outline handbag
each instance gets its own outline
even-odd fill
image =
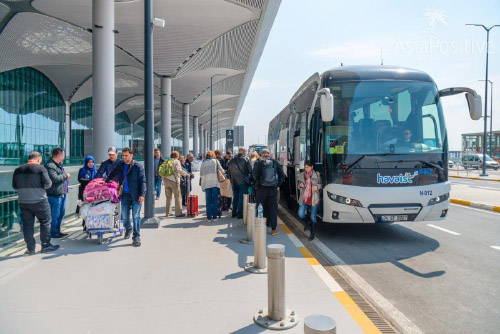
[[[123,187],[125,180],[126,179],[134,164],[133,161],[130,165],[130,166],[127,171],[126,175],[123,182],[120,185],[117,192],[118,193],[118,197],[121,197],[123,192]]]
[[[222,172],[220,171],[218,167],[219,163],[216,159],[216,165],[215,165],[217,173],[217,177],[219,182],[220,183],[224,182],[226,179],[226,178]]]

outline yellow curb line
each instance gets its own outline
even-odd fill
[[[455,178],[469,179],[474,180],[491,181],[500,182],[500,179],[488,179],[477,177],[467,177],[456,175],[450,175],[450,177]]]
[[[469,201],[464,200],[460,199],[451,198],[450,201],[452,203],[468,206],[472,205],[471,204],[471,202]]]
[[[335,282],[335,285],[339,287],[334,290],[330,289],[333,294],[354,320],[365,334],[381,334],[381,332],[348,294]],[[331,287],[326,280],[318,272],[315,268],[321,268],[322,271],[326,271],[316,258],[312,254],[298,239],[288,226],[280,222],[279,226],[292,241],[299,251],[312,267],[323,282],[329,287]],[[334,280],[329,274],[327,274],[329,279]]]

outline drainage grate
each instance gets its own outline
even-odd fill
[[[281,219],[293,232],[296,236],[312,254],[325,269],[336,281],[359,307],[379,330],[382,334],[400,334],[390,322],[384,318],[382,314],[376,310],[374,306],[365,299],[352,285],[336,268],[334,264],[333,264],[318,251],[315,247],[311,247],[311,243],[308,242],[305,234],[296,228],[295,224],[290,221],[292,219],[297,219],[288,212],[285,212],[280,206],[279,215]]]

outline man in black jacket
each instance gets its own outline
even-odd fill
[[[120,196],[121,210],[121,217],[125,230],[125,234],[124,238],[128,239],[133,232],[132,238],[134,246],[141,246],[140,233],[140,215],[141,207],[146,195],[146,181],[145,172],[143,166],[133,160],[133,153],[131,148],[124,148],[122,151],[122,160],[106,179],[106,183],[112,180],[117,180],[122,188],[122,192]],[[130,210],[132,210],[133,226],[131,226],[130,217]]]
[[[234,158],[229,161],[228,166],[228,174],[232,184],[233,193],[233,197],[232,208],[233,206],[232,216],[233,218],[237,217],[239,219],[243,219],[243,195],[248,193],[249,179],[251,171],[251,166],[248,158],[245,156],[246,150],[242,147],[238,149],[238,155]]]
[[[263,213],[267,220],[267,225],[272,227],[271,235],[278,235],[277,226],[277,189],[283,182],[285,178],[285,175],[280,164],[275,160],[270,158],[270,151],[267,149],[263,149],[261,153],[262,158],[256,161],[252,173],[252,177],[256,184],[256,201],[258,206],[259,202],[263,207]]]
[[[25,254],[31,255],[35,254],[35,250],[36,242],[34,236],[34,227],[35,217],[39,220],[40,228],[40,238],[43,252],[58,250],[59,246],[50,244],[50,228],[51,216],[50,207],[47,199],[46,190],[51,187],[52,183],[49,177],[47,170],[41,165],[42,157],[39,152],[33,151],[29,155],[27,164],[22,165],[15,169],[12,182],[12,186],[18,193],[18,200],[21,211],[22,223],[24,237],[27,247]]]
[[[61,238],[68,235],[65,233],[61,233],[61,227],[62,221],[65,215],[65,210],[66,198],[68,191],[68,181],[70,177],[70,174],[65,172],[64,168],[62,165],[65,155],[64,151],[60,148],[55,148],[52,152],[52,158],[44,165],[52,182],[52,186],[46,190],[51,211],[51,223],[50,232],[51,238]]]
[[[156,200],[159,200],[161,192],[162,180],[158,173],[159,169],[159,168],[164,162],[165,161],[161,155],[161,154],[158,148],[154,148],[154,168],[155,184]]]

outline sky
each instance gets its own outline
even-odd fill
[[[451,87],[470,87],[482,96],[484,105],[485,84],[480,81],[485,79],[486,50],[486,31],[481,27],[465,27],[466,23],[483,24],[488,27],[500,23],[500,1],[476,1],[472,3],[464,1],[370,1],[366,0],[350,1],[326,0],[282,0],[281,4],[238,120],[236,124],[245,126],[245,146],[266,142],[269,121],[282,110],[299,87],[315,72],[321,73],[339,65],[376,65],[381,63],[381,53],[384,65],[394,65],[413,68],[427,72],[435,81],[439,89]],[[465,94],[443,98],[442,103],[447,127],[450,150],[461,150],[461,133],[483,132],[484,120],[472,121],[469,115]],[[500,130],[500,26],[490,31],[489,64],[489,78],[493,83],[493,130]],[[490,87],[488,87],[488,116],[490,113]]]

